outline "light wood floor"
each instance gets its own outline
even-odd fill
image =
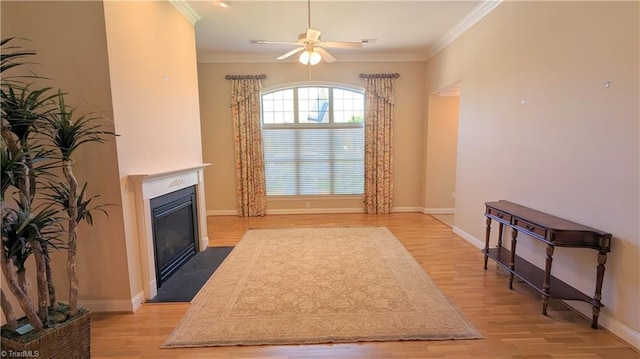
[[[483,335],[486,339],[468,340],[392,342],[325,345],[189,348],[181,349],[159,349],[190,304],[146,304],[134,314],[94,314],[92,325],[92,358],[243,358],[287,359],[292,358],[517,358],[605,358],[620,359],[640,357],[631,347],[604,331],[591,329],[589,321],[555,301],[550,302],[549,317],[541,315],[540,297],[523,284],[516,283],[513,290],[508,290],[506,274],[491,262],[488,271],[483,270],[483,256],[479,250],[452,233],[451,229],[428,215],[415,214],[372,215],[350,214],[330,215],[272,215],[262,218],[208,217],[210,246],[235,245],[248,228],[270,228],[357,225],[387,226],[410,251],[437,283],[441,289]]]
[[[438,220],[449,227],[453,228],[454,222],[454,218],[455,218],[454,214],[432,214],[431,216]]]

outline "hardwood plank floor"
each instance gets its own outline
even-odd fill
[[[230,347],[159,349],[190,304],[146,304],[134,314],[94,314],[92,326],[92,358],[254,358],[277,359],[308,358],[546,358],[608,358],[615,359],[640,358],[640,354],[604,330],[590,329],[590,321],[551,299],[548,317],[540,314],[541,306],[539,296],[523,283],[514,283],[514,290],[508,290],[508,276],[491,261],[488,270],[483,270],[483,257],[480,251],[453,233],[450,228],[430,216],[416,213],[403,213],[388,215],[340,214],[310,215],[272,215],[261,218],[243,218],[232,216],[208,217],[209,246],[223,246],[236,245],[247,228],[327,227],[338,226],[387,226],[409,250],[436,282],[441,289],[483,335],[486,339],[470,340],[388,342],[325,345]]]

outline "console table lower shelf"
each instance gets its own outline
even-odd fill
[[[512,256],[511,251],[503,247],[497,248],[490,248],[488,254],[484,253],[487,257],[493,260],[499,265],[510,273],[510,289],[512,286],[513,276],[517,277],[536,289],[541,295],[546,295],[542,285],[544,282],[545,272],[533,264],[516,255],[514,263],[515,270],[511,270],[510,265],[510,261]],[[579,300],[590,304],[599,308],[603,307],[602,303],[597,303],[593,298],[585,294],[566,283],[551,275],[550,280],[550,286],[548,296],[552,298],[567,300]]]

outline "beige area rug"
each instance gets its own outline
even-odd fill
[[[471,339],[481,337],[459,311],[453,306],[407,249],[385,227],[351,227],[347,228],[268,229],[248,230],[238,244],[193,300],[191,306],[162,347],[166,348],[181,347],[277,344],[302,344],[371,341]]]

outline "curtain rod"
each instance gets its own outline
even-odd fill
[[[399,78],[400,76],[400,74],[399,73],[379,74],[366,74],[363,73],[359,74],[360,79],[361,78]]]
[[[247,79],[265,79],[268,77],[264,74],[254,75],[229,75],[228,73],[225,77],[226,80],[230,80]]]

